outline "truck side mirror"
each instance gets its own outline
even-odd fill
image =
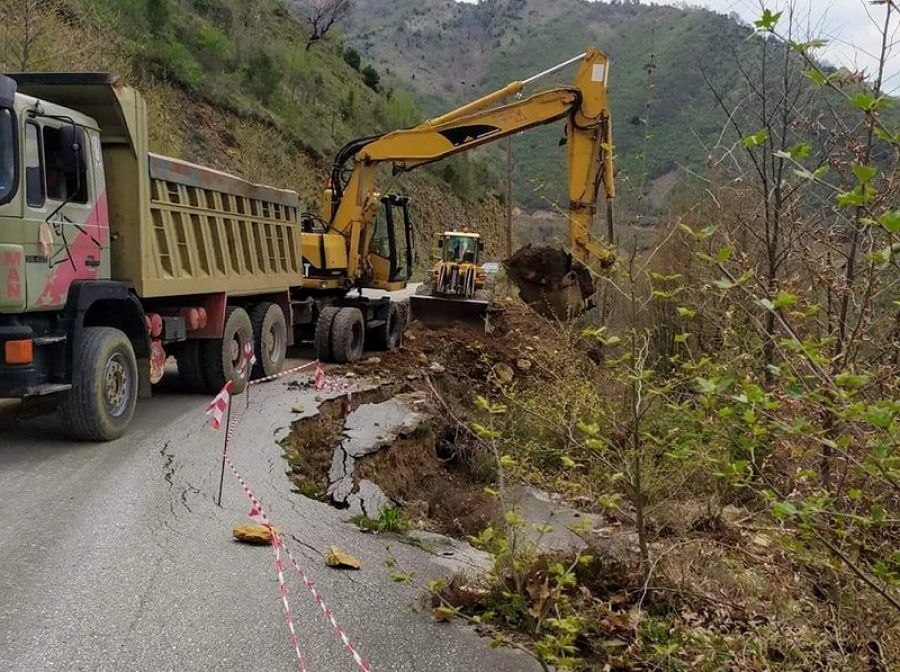
[[[17,91],[17,84],[15,80],[6,76],[0,75],[0,108],[13,108],[15,100],[15,95]]]
[[[73,123],[64,126],[60,128],[60,145],[58,153],[62,169],[65,174],[74,176],[78,175],[82,172],[84,165],[84,129]]]

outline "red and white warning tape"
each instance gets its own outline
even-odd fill
[[[325,617],[333,627],[347,650],[352,656],[356,664],[361,672],[370,672],[369,666],[352,644],[342,628],[337,622],[332,611],[324,601],[321,595],[307,575],[303,570],[289,549],[285,545],[285,550],[296,572],[321,609]]]
[[[254,380],[249,383],[251,385],[257,385],[275,380],[298,372],[309,368],[313,366],[319,366],[319,361],[309,362],[309,363],[292,368],[274,375]]]
[[[282,559],[280,550],[282,546],[280,538],[271,528],[269,528],[272,535],[272,543],[275,567],[278,578],[278,587],[282,600],[285,617],[290,633],[290,642],[296,654],[299,672],[306,672],[306,668],[305,661],[299,647],[299,641],[296,632],[293,618],[288,599],[288,592],[284,576]]]
[[[335,630],[344,646],[353,658],[360,672],[371,672],[370,668],[350,641],[345,632],[337,622],[332,610],[328,607],[323,598],[275,529],[260,502],[236,468],[230,457],[226,454],[225,463],[252,504],[250,517],[269,529],[272,536],[272,543],[275,548],[276,566],[285,614],[291,633],[291,641],[297,655],[299,671],[305,672],[305,664],[299,649],[299,643],[295,633],[292,616],[287,599],[287,589],[283,577],[283,569],[280,556],[280,548],[284,548],[295,570],[331,625]]]

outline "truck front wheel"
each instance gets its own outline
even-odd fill
[[[233,381],[232,391],[237,394],[244,390],[249,374],[242,377],[237,373],[242,364],[244,343],[253,341],[253,330],[249,315],[243,308],[231,306],[226,309],[223,338],[205,340],[201,341],[201,356],[203,363],[205,380],[213,390],[220,390],[229,379]]]
[[[132,418],[138,394],[138,372],[134,350],[127,336],[120,330],[108,327],[91,327],[83,330],[80,346],[75,361],[78,367],[72,389],[62,395],[59,405],[59,412],[65,424],[73,435],[79,438],[97,441],[108,441],[118,438],[124,433]]]

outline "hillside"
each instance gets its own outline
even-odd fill
[[[748,30],[730,18],[707,10],[578,0],[487,0],[473,5],[444,0],[359,0],[347,36],[363,53],[414,88],[423,106],[431,112],[475,97],[515,79],[521,79],[567,59],[592,44],[607,52],[612,60],[611,96],[620,169],[638,183],[644,170],[650,179],[665,175],[679,165],[699,166],[707,156],[703,145],[714,143],[725,122],[706,86],[702,72],[705,67],[714,81],[731,83],[737,80],[732,51],[744,48]],[[563,170],[562,153],[556,149],[561,128],[536,130],[515,140],[518,201],[535,209],[562,201],[561,179],[553,177]],[[570,81],[571,70],[540,82],[541,87]],[[643,122],[647,117],[648,85],[653,83],[649,127]],[[647,129],[651,135],[646,154],[642,157]],[[655,70],[647,67],[655,53]]]
[[[329,38],[306,50],[307,29],[286,11],[283,3],[273,0],[13,0],[0,4],[0,71],[112,70],[145,94],[149,107],[152,150],[234,172],[250,179],[299,191],[310,208],[316,208],[334,152],[351,139],[408,124],[415,112],[409,94],[367,83],[360,69],[345,62],[341,42]],[[500,241],[491,225],[500,219],[498,203],[475,177],[477,165],[462,157],[448,174],[422,171],[392,186],[412,195],[419,250],[430,250],[430,231],[475,218],[485,223],[489,246]]]

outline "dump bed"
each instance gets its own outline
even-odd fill
[[[298,217],[298,197],[295,192],[258,185],[219,171],[148,152],[146,104],[139,93],[108,73],[31,74],[16,76],[21,92],[82,112],[95,120],[100,130],[106,190],[98,195],[98,205],[106,205],[109,213],[111,278],[129,283],[139,296],[146,298],[220,292],[236,295],[279,291],[298,284],[302,271]]]

